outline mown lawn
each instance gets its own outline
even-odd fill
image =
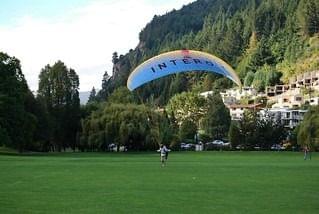
[[[279,152],[174,152],[169,155],[169,161],[166,167],[161,167],[159,161],[159,155],[154,153],[123,153],[119,154],[111,153],[84,153],[19,156],[8,155],[0,155],[0,213],[146,213],[273,213],[319,213],[319,154],[313,154],[312,160],[304,161],[301,153]]]

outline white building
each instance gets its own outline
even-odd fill
[[[319,97],[305,98],[302,92],[301,88],[294,88],[296,89],[291,89],[279,95],[271,97],[268,97],[270,102],[273,102],[272,108],[276,108],[274,109],[281,108],[295,108],[293,109],[299,108],[304,104],[307,102],[311,105],[318,105],[319,103]]]
[[[244,105],[238,104],[240,105],[234,104],[230,105],[226,105],[230,112],[231,120],[241,120],[243,118],[244,112],[245,110],[249,110],[251,111],[255,110],[259,110],[262,104],[256,104]]]
[[[230,111],[230,115],[232,120],[239,120],[243,118],[244,111],[247,110],[258,110],[260,109],[262,104],[238,104],[242,98],[244,98],[248,97],[252,99],[256,98],[258,95],[256,90],[252,87],[242,87],[242,89],[236,88],[228,89],[223,92],[220,92],[223,102],[225,105]],[[200,94],[201,96],[208,97],[208,96],[213,94],[213,91],[208,91]]]
[[[213,91],[208,91],[200,93],[200,95],[206,98],[210,95],[213,95]]]
[[[234,104],[240,100],[245,97],[255,98],[257,95],[257,91],[252,87],[242,87],[241,89],[237,88],[228,89],[223,92],[220,92],[222,98],[225,105],[227,105]]]
[[[310,86],[317,90],[319,90],[319,70],[313,70],[315,71],[311,71],[301,74],[297,75],[297,76],[290,78],[290,84],[292,88],[295,87],[299,88],[302,87],[306,86]]]
[[[272,108],[278,109],[279,108],[297,108],[302,107],[300,106],[304,104],[304,99],[300,89],[298,88],[295,89],[287,91],[286,92],[271,98],[270,100],[276,103],[273,106],[272,104]]]
[[[290,78],[289,83],[290,84],[283,85],[267,86],[266,89],[266,93],[268,97],[275,96],[279,95],[293,89],[300,88],[311,87],[312,89],[319,90],[319,70],[315,70],[313,71],[307,72]]]
[[[305,104],[307,102],[311,105],[319,105],[319,97],[312,97],[311,99],[309,98],[304,100]]]
[[[277,108],[275,109],[262,109],[259,113],[260,117],[264,119],[270,119],[274,121],[279,121],[287,128],[294,128],[303,120],[304,116],[304,114],[308,111],[306,110],[297,110],[285,108]]]

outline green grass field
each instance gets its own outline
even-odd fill
[[[161,168],[159,161],[159,155],[154,153],[117,154],[85,153],[40,155],[26,156],[0,155],[0,213],[146,213],[310,213],[319,213],[319,159],[318,154],[313,154],[312,160],[304,161],[301,153],[279,152],[190,152],[176,153],[172,152],[169,156],[169,160],[166,167]]]

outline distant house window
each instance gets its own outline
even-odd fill
[[[301,101],[302,99],[302,97],[296,97],[295,100],[297,101]]]
[[[283,101],[285,102],[288,102],[288,99],[286,98],[285,97]]]

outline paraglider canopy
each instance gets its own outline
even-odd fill
[[[230,79],[234,82],[241,87],[241,83],[240,80],[233,69],[225,62],[221,59],[213,55],[204,52],[191,50],[177,50],[175,51],[167,52],[154,57],[148,60],[141,64],[132,72],[128,78],[127,85],[128,89],[132,91],[138,87],[155,79],[172,74],[177,73],[189,71],[205,71],[220,74]]]

